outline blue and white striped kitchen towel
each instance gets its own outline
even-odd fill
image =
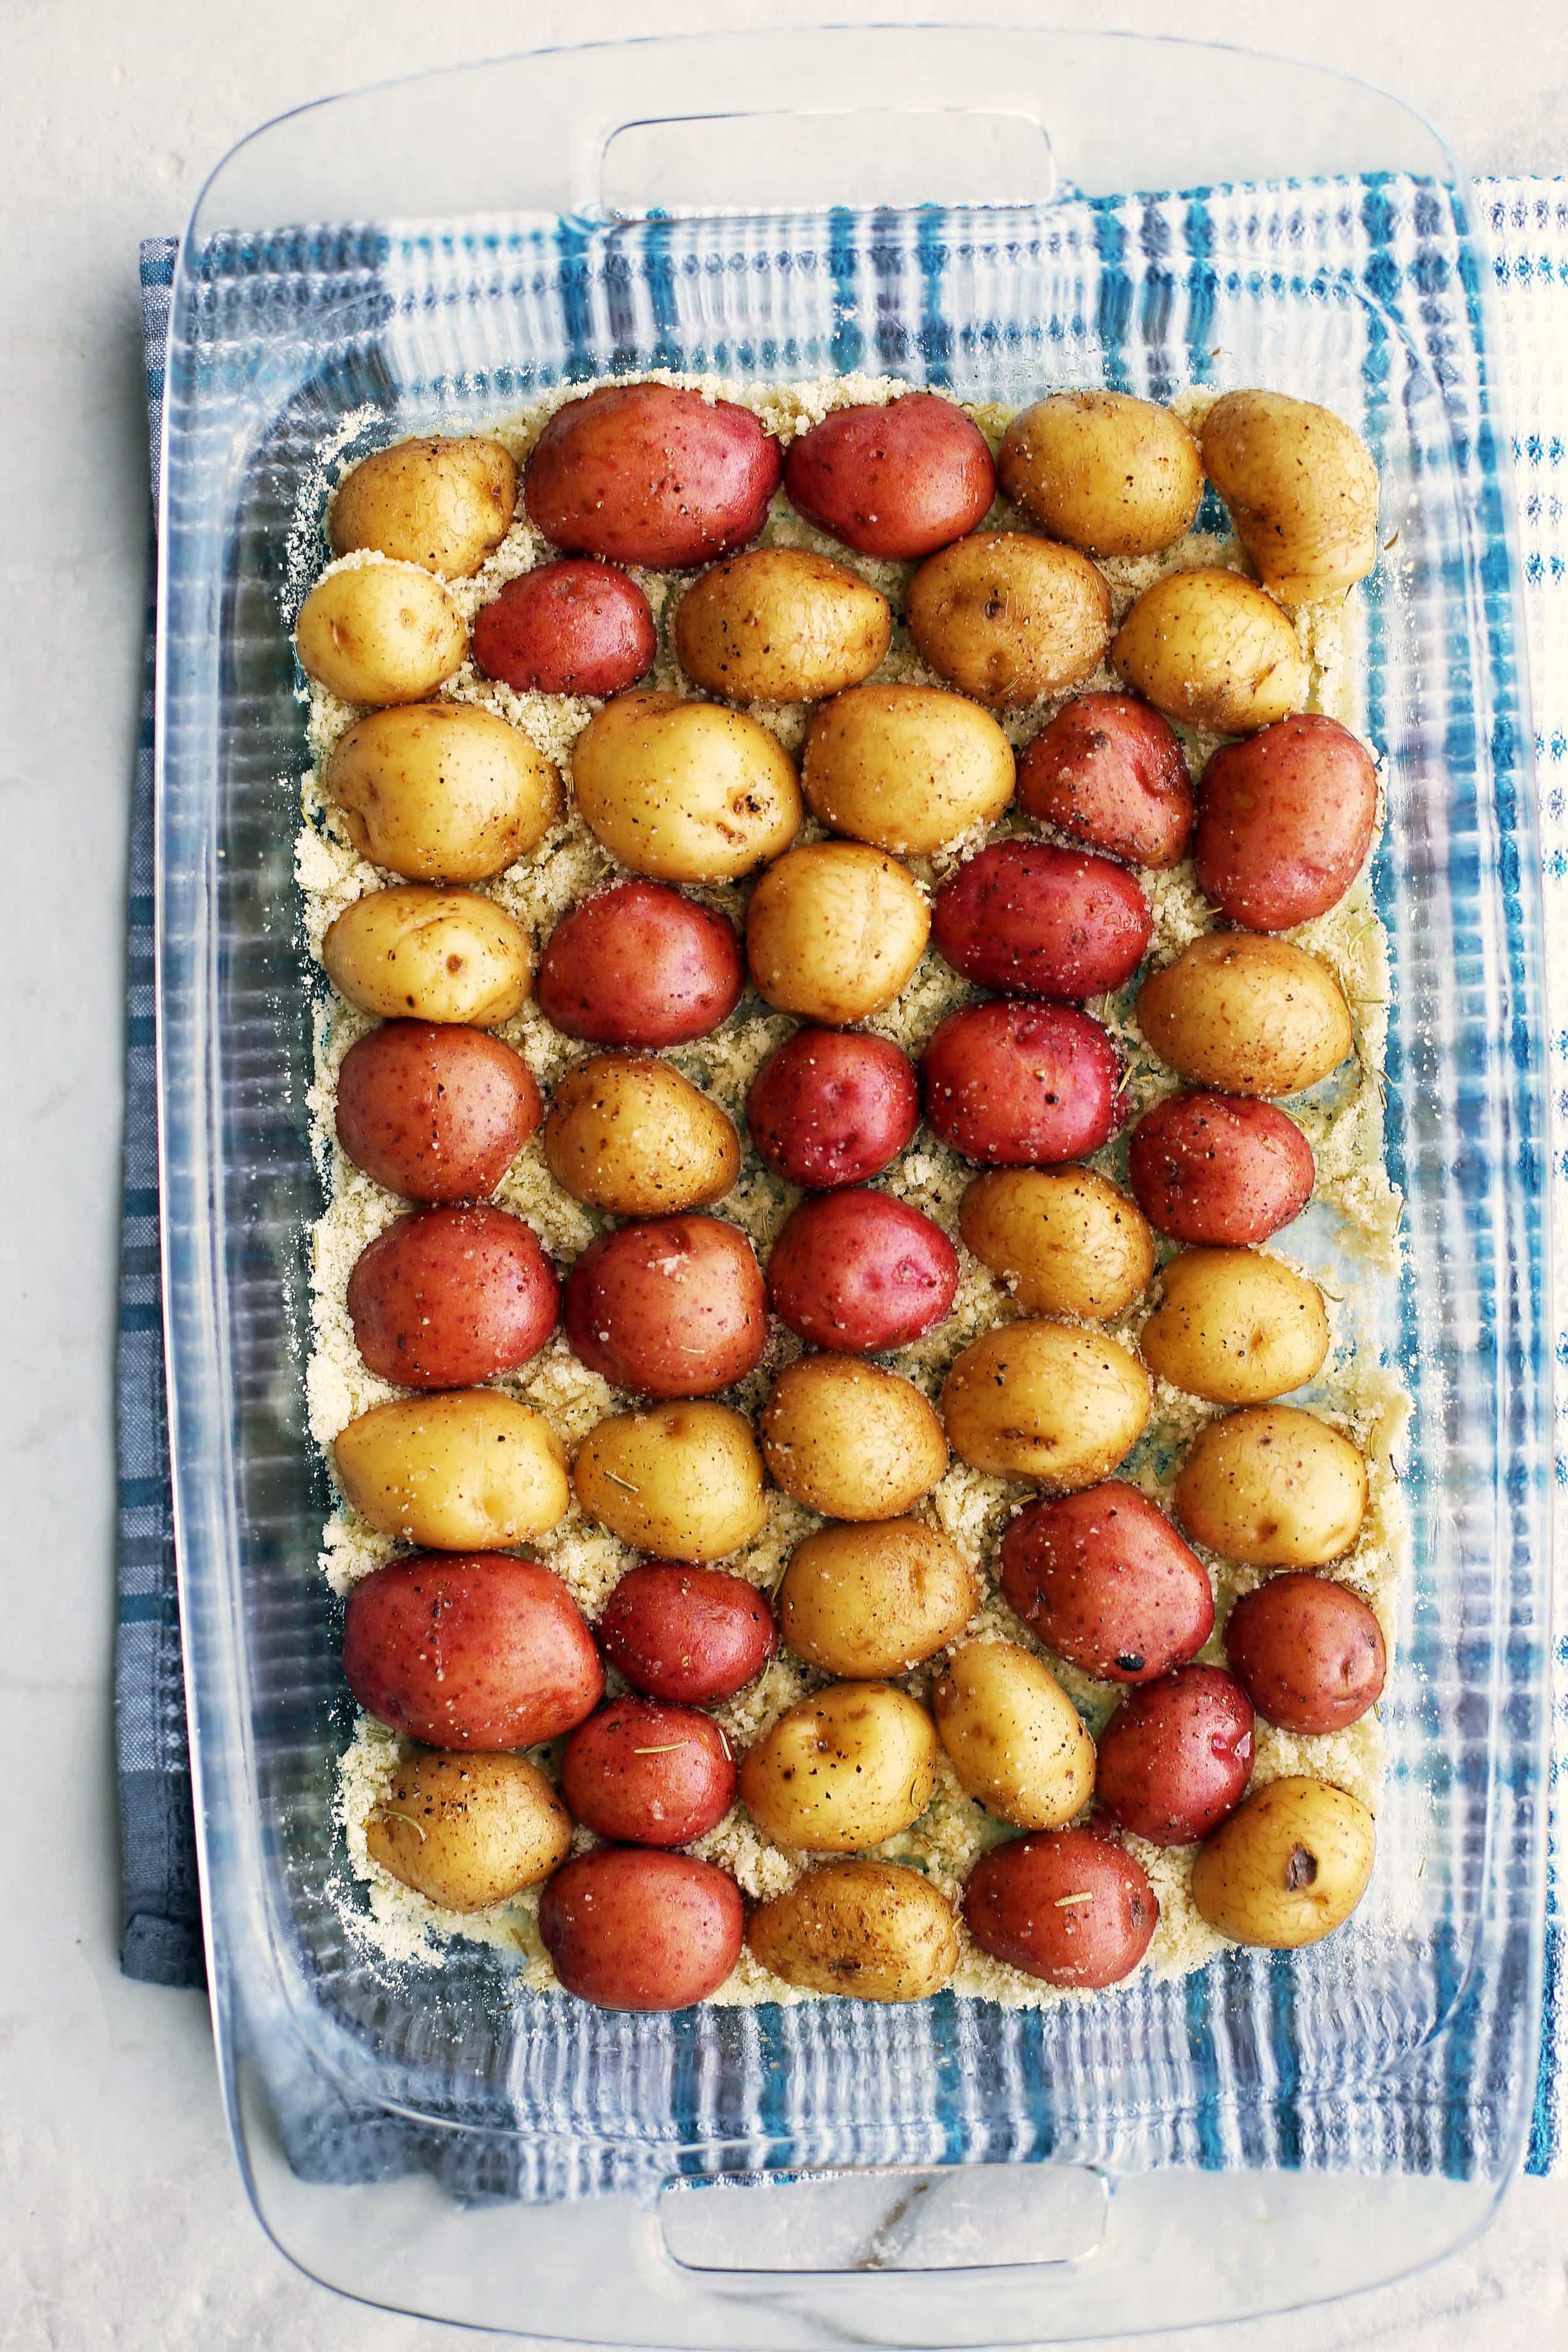
[[[158,1282],[158,1212],[153,1014],[152,642],[132,808],[124,1210],[119,1356],[119,1626],[116,1700],[124,1853],[123,1967],[130,1975],[171,1985],[200,1982],[202,1958],[171,1519]],[[1541,792],[1547,914],[1553,1188],[1560,1231],[1568,1230],[1568,182],[1488,180],[1476,188],[1481,226],[1492,247],[1503,398],[1514,437]],[[1547,2000],[1530,2168],[1542,2173],[1568,2163],[1568,1630],[1560,1630],[1556,1645],[1552,1859],[1549,1893]],[[162,395],[163,336],[174,243],[164,238],[143,246],[142,260],[148,401],[156,450]],[[1559,1488],[1568,1482],[1568,1251],[1558,1255],[1553,1322],[1559,1378],[1555,1454]],[[1568,1510],[1558,1534],[1556,1623],[1568,1629]]]

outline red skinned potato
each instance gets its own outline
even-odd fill
[[[1380,1697],[1386,1675],[1386,1650],[1377,1619],[1366,1602],[1347,1587],[1323,1576],[1292,1570],[1273,1577],[1237,1601],[1225,1628],[1225,1645],[1230,1666],[1264,1720],[1292,1733],[1328,1736],[1358,1721]]]
[[[1052,1164],[1085,1157],[1107,1142],[1119,1122],[1120,1058],[1105,1028],[1074,1007],[1001,1003],[985,1003],[952,1013],[941,1023],[926,1047],[922,1066],[926,1117],[935,1131],[965,1159],[990,1165]]]
[[[1092,1829],[1068,1828],[1026,1834],[990,1850],[973,1866],[963,1897],[963,1918],[974,1941],[987,1955],[1047,1982],[1088,1990],[1115,1985],[1132,1972],[1146,1952],[1160,1916],[1158,1900],[1143,1869],[1130,1853]]]
[[[781,469],[780,447],[749,410],[667,384],[605,385],[559,408],[547,423],[526,464],[522,496],[529,518],[548,541],[567,551],[660,569],[691,569],[750,542],[763,528]]]
[[[684,1855],[639,1847],[606,1846],[570,1860],[547,1884],[540,1903],[539,1931],[561,1984],[574,1996],[612,2011],[657,2011],[681,2010],[712,1994],[732,1970],[742,1946],[745,1913],[735,1880],[714,1865]]]
[[[346,1304],[361,1355],[373,1372],[402,1386],[420,1390],[468,1387],[527,1363],[544,1346],[558,1319],[559,1286],[553,1267],[532,1229],[521,1219],[490,1205],[425,1207],[395,1221],[363,1250],[349,1278]]]
[[[935,394],[916,391],[883,406],[857,406],[832,412],[791,444],[784,466],[784,490],[797,511],[812,523],[865,555],[911,561],[946,546],[974,529],[995,500],[996,476],[989,447],[976,425],[952,403]]]
[[[515,1749],[553,1738],[584,1720],[603,1696],[604,1674],[592,1635],[569,1590],[539,1561],[498,1552],[413,1555],[374,1570],[353,1588],[344,1620],[343,1672],[355,1697],[366,1711],[410,1738],[435,1748],[494,1752]]]
[[[931,937],[940,952],[958,971],[982,986],[1008,994],[1078,1001],[1123,985],[1141,963],[1152,932],[1152,918],[1144,894],[1131,875],[1106,857],[1081,855],[1043,843],[997,842],[965,861],[939,890],[932,905]]]
[[[580,1725],[565,1743],[559,1786],[569,1811],[578,1822],[605,1840],[658,1847],[683,1846],[715,1826],[731,1806],[737,1786],[737,1768],[723,1733],[707,1714],[638,1696],[615,1700]]]
[[[731,1013],[746,984],[744,956],[735,929],[721,913],[659,882],[639,879],[618,884],[575,906],[558,920],[541,955],[535,1000],[551,1024],[570,1036],[609,1045],[661,1050],[709,1034]]]
[[[1087,1489],[1030,1504],[1008,1523],[998,1551],[998,1580],[1005,1600],[1040,1641],[1092,1676],[1131,1685],[1152,1682],[1194,1656],[1212,1633],[1215,1612],[1212,1587],[1204,1566],[1162,1511],[1136,1488],[1122,1480],[1109,1480]]]
[[[593,559],[565,559],[547,563],[507,583],[494,600],[479,610],[470,626],[470,650],[481,673],[519,691],[606,698],[631,687],[651,668],[657,649],[657,631],[647,596],[626,573]]]
[[[1297,1124],[1277,1107],[1250,1097],[1199,1090],[1169,1097],[1145,1112],[1133,1128],[1129,1145],[1129,1181],[1138,1202],[1157,1231],[1187,1244],[1240,1246],[1264,1242],[1301,1213],[1315,1188],[1316,1168],[1311,1147]]]
[[[629,1223],[598,1236],[574,1263],[567,1280],[564,1303],[565,1335],[580,1360],[622,1390],[658,1398],[705,1396],[744,1377],[761,1358],[766,1337],[766,1302],[763,1275],[747,1237],[724,1221],[698,1214]]]
[[[634,1688],[653,1698],[690,1706],[715,1704],[737,1695],[762,1669],[777,1647],[777,1627],[768,1598],[744,1579],[725,1571],[680,1563],[642,1562],[625,1572],[616,1586],[599,1621],[598,1634],[605,1654]]]
[[[1019,757],[1016,803],[1028,816],[1055,825],[1086,845],[1130,863],[1154,868],[1173,866],[1185,856],[1194,824],[1194,793],[1180,740],[1166,719],[1141,698],[1122,693],[1089,692],[1071,699],[1040,730]]]
[[[1128,1695],[1099,1738],[1095,1794],[1101,1808],[1124,1828],[1159,1846],[1195,1843],[1237,1809],[1247,1790],[1254,1762],[1254,1708],[1237,1679],[1218,1667],[1191,1664]]]
[[[543,1118],[542,1092],[522,1055],[489,1033],[455,1024],[403,1019],[380,1024],[351,1046],[341,1066],[335,1114],[338,1140],[351,1162],[391,1192],[421,1202],[464,1201],[490,1194]]]
[[[843,1352],[858,1353],[900,1348],[933,1328],[949,1312],[956,1291],[960,1265],[953,1245],[932,1220],[889,1195],[867,1189],[832,1190],[801,1202],[788,1217],[772,1249],[767,1281],[769,1305],[786,1325],[816,1347]]]
[[[1308,713],[1280,719],[1247,739],[1222,745],[1211,755],[1201,779],[1194,849],[1198,885],[1222,915],[1248,930],[1280,932],[1329,911],[1343,896],[1365,860],[1375,822],[1378,786],[1372,759],[1358,740],[1331,717]]]
[[[768,1057],[757,1073],[748,1095],[746,1115],[752,1140],[763,1161],[785,1181],[808,1190],[827,1191],[864,1182],[889,1167],[912,1138],[920,1118],[919,1084],[912,1063],[892,1042],[878,1036],[816,1028],[799,1029]]]

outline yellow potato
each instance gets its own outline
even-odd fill
[[[1100,666],[1112,632],[1109,585],[1091,562],[1075,549],[1020,531],[968,535],[927,559],[914,574],[907,595],[906,617],[915,646],[930,666],[968,695],[1000,708],[1021,708],[1079,683]]]
[[[891,1519],[908,1512],[936,1483],[947,1467],[948,1451],[939,1419],[926,1398],[909,1381],[846,1356],[819,1354],[799,1358],[781,1373],[770,1393],[758,1425],[768,1469],[784,1492],[823,1516],[857,1522]]]
[[[805,1020],[838,1027],[865,1018],[891,1003],[921,961],[931,923],[928,903],[901,863],[883,852],[854,842],[833,841],[795,848],[766,869],[753,892],[747,916],[747,955],[753,982],[768,1004]]]
[[[419,1547],[458,1551],[518,1546],[547,1534],[564,1516],[570,1498],[564,1447],[543,1414],[493,1389],[471,1389],[403,1399],[373,1407],[350,1423],[334,1442],[333,1454],[339,1479],[351,1504],[370,1527]]]
[[[384,706],[422,700],[460,667],[468,649],[466,625],[439,582],[414,564],[380,561],[328,572],[310,593],[297,615],[295,644],[301,668],[340,699],[353,705]]]
[[[370,1857],[395,1878],[442,1909],[467,1914],[485,1908],[544,1880],[567,1858],[574,1832],[571,1818],[543,1771],[521,1755],[420,1750],[403,1764],[364,1824]]]
[[[998,452],[998,473],[1005,493],[1057,539],[1102,557],[1135,557],[1155,553],[1172,545],[1191,526],[1202,497],[1204,468],[1197,444],[1183,422],[1163,406],[1118,392],[1096,389],[1058,393],[1037,402],[1011,421]]]
[[[626,1052],[596,1055],[571,1066],[553,1091],[542,1134],[543,1155],[554,1179],[573,1196],[624,1218],[678,1213],[710,1203],[728,1192],[740,1170],[741,1148],[735,1127],[724,1110],[667,1062],[654,1055]]]
[[[1015,763],[1012,747],[995,720],[963,696],[911,685],[864,686],[843,692],[815,714],[807,736],[801,775],[805,799],[820,821],[831,830],[901,856],[928,856],[998,817],[1014,794]]]
[[[892,620],[886,598],[844,566],[805,550],[772,546],[753,549],[717,564],[696,582],[680,603],[673,627],[678,656],[687,675],[710,691],[731,702],[784,703],[824,699],[868,677],[881,662],[890,643]]]
[[[1307,706],[1310,671],[1289,617],[1261,588],[1243,576],[1222,569],[1204,568],[1174,572],[1142,592],[1111,644],[1111,662],[1123,679],[1169,717],[1226,735],[1246,735]]]
[[[671,1402],[616,1415],[597,1423],[578,1449],[572,1476],[583,1511],[628,1544],[658,1559],[710,1562],[731,1553],[758,1535],[767,1517],[763,1468],[750,1423],[742,1413],[710,1401]]]
[[[1110,1474],[1136,1443],[1148,1416],[1151,1387],[1142,1365],[1121,1345],[1105,1336],[1057,1322],[1032,1319],[993,1328],[962,1351],[948,1374],[942,1395],[942,1416],[952,1448],[972,1466],[998,1476],[1030,1479],[1053,1491],[1068,1491],[1093,1484]]]
[[[986,1172],[970,1182],[959,1207],[961,1236],[976,1258],[1004,1278],[1019,1304],[1035,1313],[1102,1322],[1121,1313],[1143,1293],[1153,1275],[1155,1255],[1152,1229],[1134,1202],[1107,1180],[1088,1168],[1005,1169]]]
[[[413,1018],[491,1027],[513,1016],[527,1003],[531,986],[532,953],[527,933],[499,904],[476,893],[406,885],[369,892],[346,908],[330,927],[322,945],[322,963],[339,992],[362,1010],[384,1019]]]
[[[439,702],[386,709],[360,719],[334,745],[322,772],[326,791],[342,811],[354,848],[379,866],[414,880],[463,884],[488,878],[534,849],[563,812],[562,785],[554,768],[524,733],[489,711],[459,703]]]
[[[748,1945],[757,1961],[785,1982],[817,1992],[886,2002],[927,1999],[948,1982],[957,1964],[959,1945],[953,1908],[937,1888],[914,1869],[880,1861],[853,1860],[820,1865],[753,1911],[745,1929]]]
[[[1378,474],[1370,452],[1362,438],[1331,410],[1277,393],[1255,390],[1227,393],[1216,402],[1204,421],[1201,434],[1204,467],[1229,509],[1238,536],[1267,589],[1289,606],[1343,593],[1374,568],[1378,550]]]
[[[977,1640],[961,1648],[934,1682],[932,1698],[939,1735],[964,1791],[1000,1819],[1027,1830],[1058,1828],[1080,1811],[1094,1790],[1095,1747],[1071,1702],[1045,1664],[1018,1643]]]
[[[1139,990],[1135,1014],[1145,1039],[1158,1055],[1191,1084],[1248,1096],[1279,1097],[1310,1087],[1335,1070],[1354,1048],[1354,1030],[1350,1009],[1334,976],[1320,959],[1288,941],[1242,931],[1215,931],[1193,940],[1173,962],[1150,976]]]
[[[937,1740],[930,1715],[902,1691],[880,1683],[834,1684],[789,1708],[742,1761],[739,1782],[741,1798],[763,1832],[784,1846],[813,1852],[850,1853],[876,1845],[907,1829],[924,1810],[933,1789]]]
[[[905,1673],[947,1645],[962,1631],[981,1602],[979,1576],[946,1536],[920,1520],[902,1518],[867,1525],[828,1525],[802,1540],[792,1556],[777,1594],[782,1633],[786,1645],[809,1664],[845,1678],[876,1678]]]
[[[795,768],[775,737],[751,717],[709,703],[651,691],[624,693],[605,704],[577,738],[573,751],[573,780],[577,805],[586,824],[615,857],[633,871],[668,881],[695,883],[732,880],[784,851],[797,832],[805,814]]]
[[[1342,1925],[1360,1903],[1369,1882],[1376,1853],[1374,1817],[1358,1799],[1335,1786],[1303,1776],[1289,1776],[1258,1790],[1205,1840],[1194,1860],[1191,1882],[1194,1903],[1201,1916],[1219,1934],[1240,1944],[1292,1949],[1319,1941]]]
[[[1276,1258],[1245,1247],[1184,1249],[1162,1269],[1162,1298],[1139,1337],[1143,1360],[1159,1379],[1213,1402],[1239,1405],[1264,1402],[1313,1380],[1327,1356],[1330,1336],[1324,1297],[1315,1284]]]
[[[1327,1565],[1348,1551],[1359,1533],[1369,1500],[1366,1464],[1357,1446],[1330,1423],[1300,1408],[1268,1403],[1234,1412],[1208,1424],[1193,1442],[1177,1478],[1173,1498],[1176,1515],[1188,1534],[1216,1552],[1237,1561],[1262,1567],[1310,1569]]]
[[[518,481],[513,459],[504,446],[494,439],[434,436],[405,440],[373,454],[353,467],[340,485],[331,510],[329,534],[335,554],[368,548],[451,577],[465,577],[476,572],[511,527]]]

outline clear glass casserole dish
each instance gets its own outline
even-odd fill
[[[277,123],[237,149],[203,193],[175,272],[166,384],[159,624],[160,998],[165,1284],[175,1502],[215,2019],[238,2151],[264,2223],[316,2275],[376,2302],[554,2338],[674,2345],[965,2344],[1079,2337],[1262,2311],[1369,2284],[1447,2249],[1484,2219],[1516,2162],[1533,2094],[1542,1929],[1548,1582],[1542,945],[1528,716],[1507,479],[1466,190],[1440,142],[1395,102],[1330,75],[1184,44],[969,28],[722,35],[537,55],[337,100]],[[1407,1196],[1405,1273],[1377,1305],[1380,1341],[1412,1389],[1412,1561],[1384,1720],[1391,1757],[1373,1894],[1349,1930],[1307,1955],[1231,1954],[1195,1976],[1037,2013],[942,1998],[903,2013],[849,2003],[628,2018],[503,1994],[500,1960],[477,1946],[394,1971],[348,1932],[330,1766],[349,1728],[335,1609],[315,1569],[325,1484],[303,1423],[309,1224],[321,1202],[307,1135],[311,1014],[290,867],[304,731],[281,597],[289,528],[325,453],[423,428],[462,429],[557,381],[657,366],[760,380],[868,368],[1004,402],[1087,381],[1165,396],[1189,383],[1272,384],[1328,402],[1368,435],[1384,476],[1385,559],[1366,593],[1365,728],[1385,753],[1390,819],[1377,873],[1395,975],[1387,1089],[1391,1171]]]

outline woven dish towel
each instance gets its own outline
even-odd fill
[[[176,1986],[202,1981],[202,1954],[172,1528],[159,1289],[153,980],[152,644],[150,632],[132,834],[124,1223],[119,1353],[119,1624],[116,1700],[124,1853],[123,1967],[130,1976]],[[1495,180],[1477,184],[1479,214],[1493,249],[1504,400],[1514,436],[1541,787],[1551,964],[1549,1016],[1555,1204],[1568,1208],[1568,526],[1563,510],[1568,454],[1568,183]],[[1530,2169],[1543,2173],[1568,2161],[1568,1633],[1556,1643],[1553,1821],[1546,2006]],[[152,239],[142,253],[148,400],[154,452],[159,445],[163,341],[175,243]],[[1556,1453],[1558,1483],[1568,1481],[1568,1397],[1559,1393]],[[1568,1622],[1568,1529],[1557,1558],[1558,1626]],[[1568,1275],[1559,1260],[1553,1329],[1568,1335]]]

